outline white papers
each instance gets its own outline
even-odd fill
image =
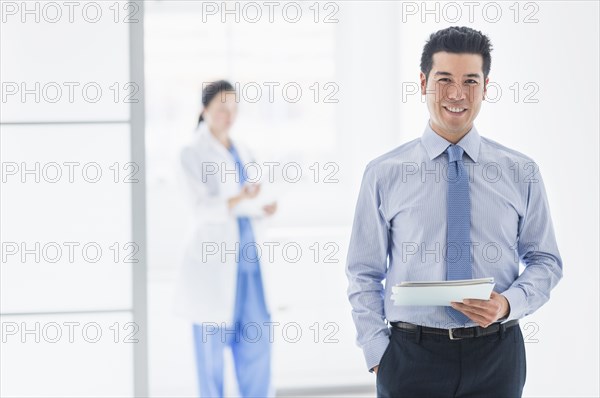
[[[241,214],[250,217],[258,217],[265,216],[265,213],[263,209],[264,206],[276,202],[276,197],[270,184],[266,184],[262,183],[264,184],[260,184],[260,191],[256,197],[250,198],[245,199],[239,202],[236,206]]]
[[[495,285],[493,276],[486,278],[444,281],[408,281],[392,286],[392,293],[391,298],[395,306],[408,305],[417,305],[450,306],[451,301],[463,302],[461,301],[468,298],[488,300]]]

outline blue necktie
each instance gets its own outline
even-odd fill
[[[449,163],[448,168],[447,223],[447,252],[446,256],[447,272],[447,280],[472,279],[471,249],[470,234],[470,210],[469,177],[462,159],[464,149],[457,145],[450,145],[447,149]],[[470,320],[466,315],[448,305],[445,312],[461,326]]]

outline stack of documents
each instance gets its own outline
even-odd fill
[[[395,306],[408,305],[450,306],[451,301],[461,302],[467,298],[488,300],[495,285],[493,276],[488,278],[442,281],[408,281],[392,286],[392,293],[391,298]]]

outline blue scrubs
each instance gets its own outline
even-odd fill
[[[224,371],[223,351],[226,346],[230,346],[232,351],[239,391],[242,397],[266,397],[270,394],[271,368],[271,349],[269,325],[263,324],[271,321],[271,317],[265,303],[260,265],[250,219],[246,217],[237,217],[240,234],[239,258],[237,270],[237,283],[234,316],[234,325],[228,325],[224,328],[210,324],[193,324],[200,393],[200,397],[223,397],[223,375]],[[235,160],[241,186],[243,186],[247,178],[244,172],[242,163],[236,148],[232,145],[229,149]]]

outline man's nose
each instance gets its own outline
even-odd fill
[[[462,100],[464,97],[465,99],[466,91],[464,88],[457,84],[453,83],[454,84],[447,85],[446,88],[446,92],[445,94],[446,98],[453,100]]]

